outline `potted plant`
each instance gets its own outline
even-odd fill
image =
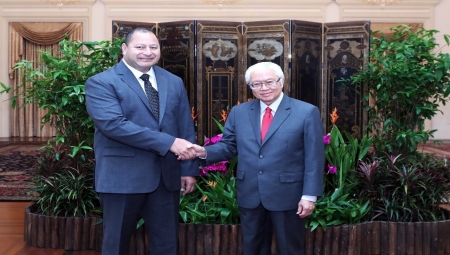
[[[13,89],[21,92],[11,98],[12,107],[22,106],[17,104],[19,96],[25,98],[25,104],[34,103],[47,112],[42,118],[42,126],[48,123],[56,129],[56,135],[44,148],[38,160],[38,165],[33,182],[34,186],[33,190],[37,195],[38,199],[35,203],[26,209],[25,228],[25,238],[28,244],[41,247],[62,248],[73,250],[92,248],[99,249],[100,240],[96,240],[95,233],[102,230],[94,224],[99,220],[97,213],[99,206],[97,194],[93,188],[94,155],[92,148],[93,142],[94,126],[85,109],[84,94],[84,84],[89,77],[110,67],[116,63],[121,49],[120,45],[122,41],[78,42],[64,40],[59,43],[59,53],[54,56],[49,52],[44,51],[40,52],[41,59],[36,68],[28,60],[23,60],[17,63],[15,69],[19,71],[23,77],[20,86]],[[8,93],[12,88],[1,83],[2,89],[0,93]]]
[[[392,29],[393,35],[389,38],[383,35],[375,38],[376,32],[371,35],[370,61],[366,68],[350,78],[352,82],[358,85],[365,84],[369,92],[364,98],[369,102],[366,108],[369,114],[368,130],[373,146],[365,156],[366,146],[357,147],[366,144],[364,136],[359,142],[348,135],[342,136],[334,126],[329,136],[323,138],[327,144],[326,157],[329,165],[326,171],[328,176],[325,188],[333,187],[333,183],[337,182],[336,189],[319,198],[313,218],[309,219],[311,227],[323,226],[328,228],[317,227],[314,233],[310,232],[307,243],[307,254],[329,254],[336,250],[343,254],[445,254],[450,252],[448,227],[450,223],[448,213],[439,205],[450,200],[450,167],[446,159],[441,159],[431,155],[422,154],[418,148],[418,144],[423,144],[433,137],[434,130],[425,130],[424,122],[439,112],[439,104],[445,104],[450,93],[450,55],[436,51],[438,46],[434,37],[437,31],[422,29],[414,33],[409,26],[401,25]],[[444,34],[445,41],[449,46],[449,37]],[[350,148],[358,148],[362,154]]]

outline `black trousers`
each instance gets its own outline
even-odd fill
[[[275,235],[279,251],[279,255],[304,255],[305,221],[305,219],[300,217],[296,214],[297,210],[281,211],[270,211],[264,208],[261,203],[258,207],[251,209],[239,207],[240,212],[241,224],[243,235],[243,251],[244,255],[271,255],[271,243],[273,232]]]
[[[146,228],[148,232],[148,239],[150,255],[176,255],[178,248],[179,204],[180,192],[169,192],[161,179],[159,187],[153,193],[137,194],[123,194],[99,193],[100,201],[103,212],[103,234],[102,255],[125,255],[129,254],[131,236],[134,232],[136,228],[137,222],[141,217],[144,218]]]

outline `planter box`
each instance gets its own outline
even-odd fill
[[[362,224],[337,226],[330,228],[325,231],[321,229],[317,229],[313,232],[308,232],[306,238],[306,255],[357,255],[368,254],[372,255],[381,254],[404,255],[442,255],[450,253],[450,220],[435,222],[418,222],[414,223],[394,222],[382,222],[378,221],[361,223]]]
[[[408,223],[400,222],[383,222],[377,221],[351,225],[338,226],[329,228],[325,231],[319,228],[312,232],[307,230],[306,235],[306,255],[362,255],[367,254],[374,255],[378,254],[403,255],[439,255],[450,254],[450,220],[445,221]],[[49,217],[33,213],[33,206],[28,206],[25,211],[24,237],[28,245],[32,246],[68,250],[101,250],[102,236],[102,225],[97,223],[100,219],[96,217],[89,218]],[[198,225],[190,224],[180,224],[179,233],[179,255],[242,255],[242,237],[240,225],[202,224]],[[141,227],[133,234],[130,250],[130,255],[146,254],[148,247],[145,228]],[[272,254],[277,254],[276,239],[272,239]]]
[[[102,236],[102,225],[98,223],[100,219],[99,217],[84,218],[66,217],[56,217],[46,216],[34,213],[36,211],[35,206],[32,205],[25,208],[24,229],[24,238],[27,244],[28,245],[37,247],[58,249],[73,250],[101,250]]]

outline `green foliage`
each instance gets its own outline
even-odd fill
[[[45,215],[52,216],[79,217],[86,217],[98,207],[98,194],[92,189],[93,178],[93,174],[91,170],[94,164],[92,161],[86,162],[78,169],[72,167],[74,158],[70,157],[69,152],[70,148],[62,146],[54,146],[48,144],[38,160],[39,164],[36,170],[36,175],[33,179],[34,185],[32,191],[40,195],[37,203],[39,212]]]
[[[359,223],[363,220],[365,215],[370,212],[369,199],[361,199],[355,195],[359,192],[356,187],[358,183],[356,172],[358,160],[362,159],[367,153],[371,145],[372,138],[370,138],[365,135],[360,141],[356,138],[352,137],[348,132],[343,131],[344,137],[335,124],[330,133],[323,138],[326,144],[325,151],[325,156],[328,163],[328,170],[325,176],[324,191],[324,195],[318,198],[315,205],[315,209],[311,215],[307,218],[307,225],[313,230],[319,226],[325,229],[330,226]],[[336,173],[332,169],[336,166]]]
[[[375,157],[371,160],[368,159],[360,163],[361,175],[360,187],[362,197],[368,198],[373,209],[370,215],[370,220],[381,220],[405,222],[430,221],[437,221],[446,219],[445,211],[438,206],[446,201],[450,201],[450,168],[445,159],[439,159],[432,155],[421,155],[420,159],[413,162],[408,158],[401,157],[385,156]]]
[[[14,92],[10,99],[13,107],[35,104],[46,112],[41,121],[42,126],[48,123],[57,130],[54,141],[49,142],[38,162],[37,176],[34,180],[36,186],[34,190],[39,196],[37,203],[39,208],[44,215],[67,216],[80,216],[85,217],[98,206],[97,195],[93,189],[93,174],[94,164],[93,143],[94,125],[86,111],[84,85],[88,78],[107,69],[117,63],[123,40],[94,42],[77,42],[64,40],[59,43],[58,55],[53,56],[50,52],[40,51],[40,61],[36,64],[25,59],[16,64],[15,69],[19,71],[22,78],[20,85],[16,88],[12,88],[1,83],[0,93]],[[22,97],[25,103],[21,105],[16,105]]]
[[[196,185],[195,191],[185,196],[180,198],[180,216],[182,221],[186,223],[203,224],[211,224],[215,223],[226,224],[236,224],[240,223],[238,206],[236,200],[236,181],[233,170],[237,162],[237,156],[229,163],[227,175],[219,172],[208,172],[208,175],[199,179]]]
[[[108,41],[96,42],[76,42],[64,40],[59,43],[59,53],[53,57],[50,52],[43,51],[39,52],[41,59],[36,69],[29,60],[22,60],[16,64],[15,69],[20,71],[22,76],[21,85],[14,90],[21,92],[11,98],[12,106],[15,107],[19,98],[24,98],[27,105],[33,103],[46,110],[45,114],[42,118],[42,125],[49,123],[56,128],[56,143],[64,143],[73,146],[77,153],[84,152],[79,149],[89,149],[93,142],[94,125],[87,113],[85,108],[84,87],[85,81],[91,76],[107,69],[117,62],[120,51],[120,44],[119,40],[112,43]],[[11,90],[3,84],[3,89],[0,93]],[[32,86],[24,86],[29,83]]]
[[[362,222],[364,220],[364,216],[370,211],[369,200],[361,203],[356,199],[351,196],[355,194],[343,193],[342,187],[332,192],[327,193],[316,201],[315,209],[311,215],[307,219],[307,226],[311,227],[311,231],[320,226],[324,229],[327,227],[348,224],[353,224]]]
[[[225,224],[240,224],[239,211],[236,199],[236,180],[234,174],[234,170],[237,163],[237,156],[228,163],[227,170],[225,174],[218,171],[206,171],[206,176],[201,176],[197,182],[195,191],[180,198],[180,207],[179,212],[181,220],[185,223],[204,224],[212,224],[216,223]],[[220,131],[223,132],[223,125],[217,119],[213,118]],[[211,144],[215,143],[212,138],[211,140]],[[214,138],[218,138],[222,136],[217,136]]]
[[[417,32],[413,32],[411,27],[404,25],[400,25],[390,29],[394,32],[392,37],[382,36],[378,38],[373,36],[377,31],[373,32],[371,38],[370,60],[366,69],[351,77],[352,82],[356,84],[363,84],[367,86],[369,92],[364,99],[372,102],[366,105],[369,115],[368,129],[374,136],[374,146],[376,151],[383,151],[395,155],[414,156],[417,149],[417,144],[428,141],[436,130],[425,130],[424,123],[426,119],[430,119],[440,111],[438,108],[440,104],[445,105],[450,93],[450,55],[442,53],[438,50],[438,45],[434,36],[439,31],[420,28]],[[449,46],[449,36],[444,34],[445,41]]]
[[[36,187],[33,188],[34,191],[40,194],[37,203],[40,213],[50,216],[79,217],[87,217],[98,205],[98,197],[96,192],[92,188],[92,184],[93,178],[92,174],[85,175],[80,173],[77,169],[70,168],[63,172],[47,177],[40,176],[34,180]]]
[[[325,187],[325,191],[333,191],[338,188],[342,188],[345,194],[351,192],[352,186],[351,182],[354,182],[354,176],[350,172],[355,170],[357,167],[358,161],[362,159],[367,153],[372,143],[372,138],[365,135],[359,140],[351,136],[347,131],[343,131],[344,137],[341,133],[338,127],[334,125],[330,133],[330,144],[325,146],[325,156],[328,164],[337,168],[336,174],[328,174],[328,176],[332,178],[325,178],[328,182]]]

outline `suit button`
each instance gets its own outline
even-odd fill
[[[262,159],[263,157],[263,155],[260,155],[259,158]]]
[[[259,174],[262,175],[263,173],[263,171],[259,171]]]

